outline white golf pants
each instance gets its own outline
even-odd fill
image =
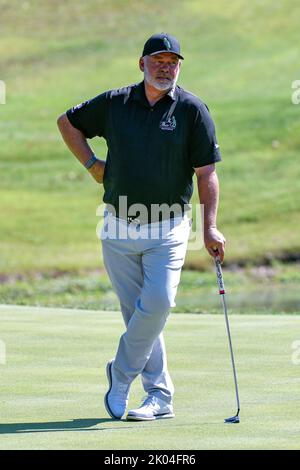
[[[185,257],[191,225],[191,220],[187,215],[146,225],[140,225],[134,222],[129,223],[110,214],[106,214],[104,221],[109,222],[110,228],[107,233],[102,229],[101,238],[104,264],[114,289],[119,299],[124,321],[127,329],[120,339],[114,363],[114,370],[116,378],[124,383],[131,383],[140,373],[145,392],[170,403],[174,392],[173,384],[167,369],[167,361],[165,345],[162,331],[164,327],[171,307],[175,306],[175,298]]]

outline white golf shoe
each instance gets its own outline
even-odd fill
[[[131,420],[139,421],[148,420],[163,419],[176,417],[173,411],[173,405],[169,404],[162,400],[157,397],[149,395],[144,401],[140,407],[136,409],[129,410],[126,419]]]
[[[124,384],[117,380],[114,374],[113,369],[113,364],[114,360],[113,359],[107,363],[106,372],[109,384],[109,389],[104,398],[104,403],[107,411],[112,418],[117,419],[121,419],[125,412],[126,408],[128,404],[130,384]]]

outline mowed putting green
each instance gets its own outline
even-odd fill
[[[105,410],[102,400],[107,388],[105,364],[114,354],[118,338],[124,329],[120,312],[110,312],[5,306],[0,306],[1,341],[0,442],[1,449],[178,449],[300,449],[300,364],[295,341],[300,340],[300,317],[291,315],[232,315],[230,319],[238,376],[241,405],[241,423],[236,425],[224,424],[223,419],[235,413],[236,409],[233,380],[224,319],[222,315],[171,314],[165,332],[170,371],[175,385],[175,419],[139,423],[111,420]],[[144,392],[138,378],[132,386],[129,406],[137,406]]]

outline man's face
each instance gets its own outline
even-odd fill
[[[177,81],[180,69],[181,62],[177,55],[173,53],[161,53],[151,56],[146,56],[140,59],[140,68],[144,73],[144,77],[147,82],[155,88],[159,90],[168,90],[175,86]]]

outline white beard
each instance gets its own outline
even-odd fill
[[[157,89],[161,91],[166,91],[170,89],[174,88],[177,82],[179,73],[179,69],[174,79],[165,83],[161,83],[156,81],[150,74],[145,60],[144,65],[144,77],[145,81],[152,86]]]

